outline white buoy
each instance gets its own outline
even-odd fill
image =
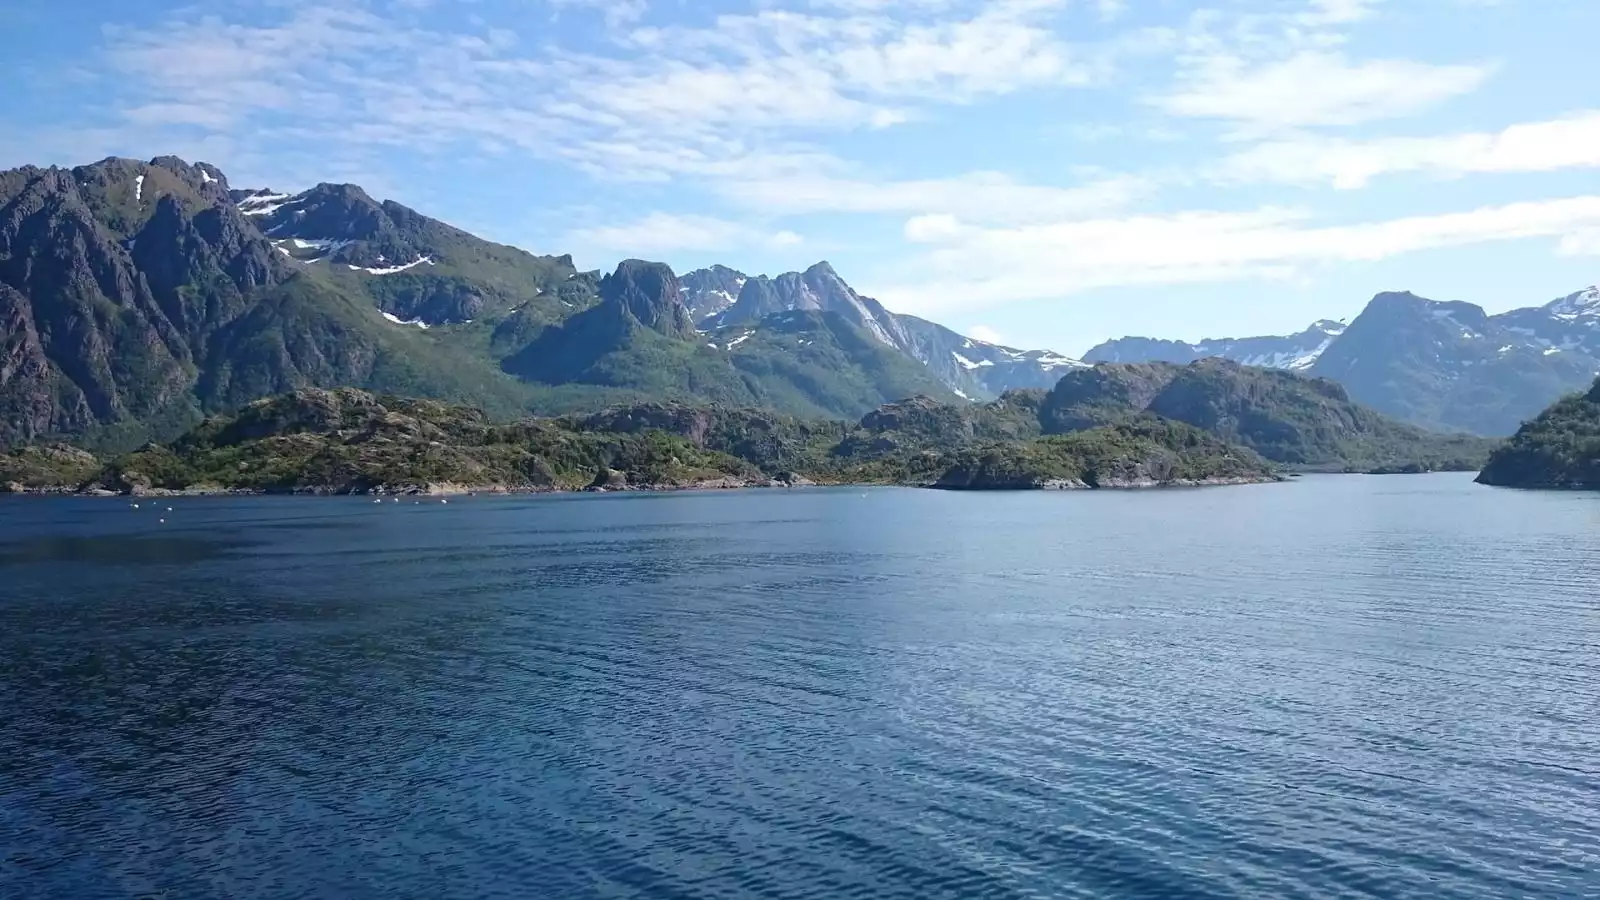
[[[159,525],[160,524],[164,524],[166,519],[162,518],[158,520]]]
[[[170,507],[166,507],[166,511],[168,512],[172,512],[174,508]]]
[[[134,509],[140,509],[139,504],[135,503],[129,505]]]
[[[448,499],[441,499],[441,503],[444,504],[448,504]]]

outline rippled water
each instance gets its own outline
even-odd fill
[[[25,498],[0,502],[0,898],[508,898],[1575,897],[1600,893],[1600,497],[1492,491],[1459,476],[1310,478],[1279,486],[1143,493],[987,494],[849,490],[507,499],[380,505],[353,499],[180,499],[134,510],[124,501]]]

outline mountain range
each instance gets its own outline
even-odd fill
[[[1600,372],[1600,290],[1592,287],[1541,305],[1492,315],[1469,303],[1434,301],[1403,292],[1378,294],[1350,324],[1322,321],[1298,335],[1209,340],[1194,344],[1145,338],[1124,338],[1097,345],[1084,356],[1086,362],[1189,362],[1202,357],[1220,357],[1246,364],[1286,369],[1331,379],[1345,386],[1356,401],[1425,428],[1498,436],[1509,435],[1563,394],[1586,387]]]
[[[826,262],[776,276],[752,275],[721,265],[678,275],[662,263],[626,259],[608,274],[579,270],[569,255],[539,255],[481,238],[349,184],[325,184],[298,193],[235,188],[217,167],[166,156],[145,162],[114,158],[75,168],[24,167],[0,172],[0,447],[66,438],[95,449],[121,449],[177,435],[206,417],[264,397],[310,387],[348,387],[470,404],[496,416],[570,413],[650,400],[760,408],[801,417],[851,420],[888,402],[919,394],[940,402],[987,402],[1013,390],[1048,389],[1092,363],[1162,361],[1184,364],[1213,356],[1332,379],[1359,402],[1422,427],[1503,436],[1600,370],[1600,292],[1590,289],[1537,308],[1489,316],[1476,306],[1382,293],[1349,325],[1322,321],[1298,335],[1187,343],[1130,338],[1099,346],[1082,362],[1047,350],[1023,350],[977,340],[930,321],[890,311],[853,288]]]
[[[698,327],[733,344],[753,338],[764,323],[785,312],[823,311],[837,314],[882,344],[925,365],[952,393],[969,400],[991,400],[1007,390],[1050,387],[1066,371],[1086,364],[1048,350],[1025,351],[973,339],[938,324],[912,316],[889,312],[877,300],[857,294],[825,261],[802,272],[786,272],[775,277],[751,276],[721,265],[686,273],[682,278],[685,303]]]
[[[167,156],[145,162],[114,158],[75,168],[26,167],[0,172],[0,446],[66,436],[93,446],[122,447],[173,436],[204,417],[262,397],[304,387],[349,387],[467,402],[496,414],[555,413],[647,399],[757,406],[798,415],[853,418],[885,402],[909,396],[991,398],[1014,386],[1047,387],[1057,370],[1077,364],[1055,353],[1019,351],[971,340],[933,323],[892,313],[857,293],[824,262],[801,273],[752,278],[720,267],[679,277],[663,264],[629,259],[608,275],[576,269],[570,256],[538,255],[483,239],[349,184],[321,184],[300,193],[234,188],[219,168]]]

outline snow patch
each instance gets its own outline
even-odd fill
[[[212,176],[206,169],[198,169],[203,183],[207,184],[216,182],[220,179]]]
[[[404,271],[425,263],[430,266],[436,265],[430,257],[422,256],[415,260],[404,265],[389,267],[363,267],[352,265],[346,266],[352,271],[362,271],[372,275],[388,275]]]
[[[1591,287],[1555,301],[1546,307],[1555,317],[1567,321],[1573,321],[1579,318],[1600,318],[1600,287]]]
[[[752,336],[754,332],[746,332],[728,343],[725,348],[730,350],[746,341]]]
[[[288,257],[293,258],[293,254],[286,248],[280,245],[275,244],[275,249],[276,249],[285,256]]]
[[[297,202],[289,194],[271,193],[265,193],[249,196],[237,202],[237,206],[242,213],[249,216],[262,216],[269,215],[284,206]]]
[[[1049,351],[1042,351],[1035,361],[1043,370],[1048,372],[1058,368],[1087,368],[1088,364],[1076,359],[1069,358]]]
[[[381,312],[383,317],[394,324],[407,325],[413,325],[425,330],[430,327],[427,323],[418,318],[407,320],[403,320],[396,316],[386,311]]]
[[[972,361],[958,352],[952,350],[952,355],[957,364],[969,371],[988,366],[994,366],[993,360]]]
[[[308,240],[294,237],[291,241],[297,249],[326,251],[331,253],[351,244],[354,241],[344,240]]]
[[[136,196],[136,202],[142,202],[142,190],[146,175],[140,174],[135,178]]]
[[[1543,355],[1547,356],[1555,354],[1562,352],[1562,349],[1558,347],[1550,347],[1544,351]]]

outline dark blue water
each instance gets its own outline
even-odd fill
[[[1571,897],[1600,895],[1600,497],[1478,489],[1464,476],[1314,478],[1284,485],[1173,492],[988,495],[846,490],[377,503],[353,499],[157,500],[14,499],[0,502],[0,898],[520,898]]]

